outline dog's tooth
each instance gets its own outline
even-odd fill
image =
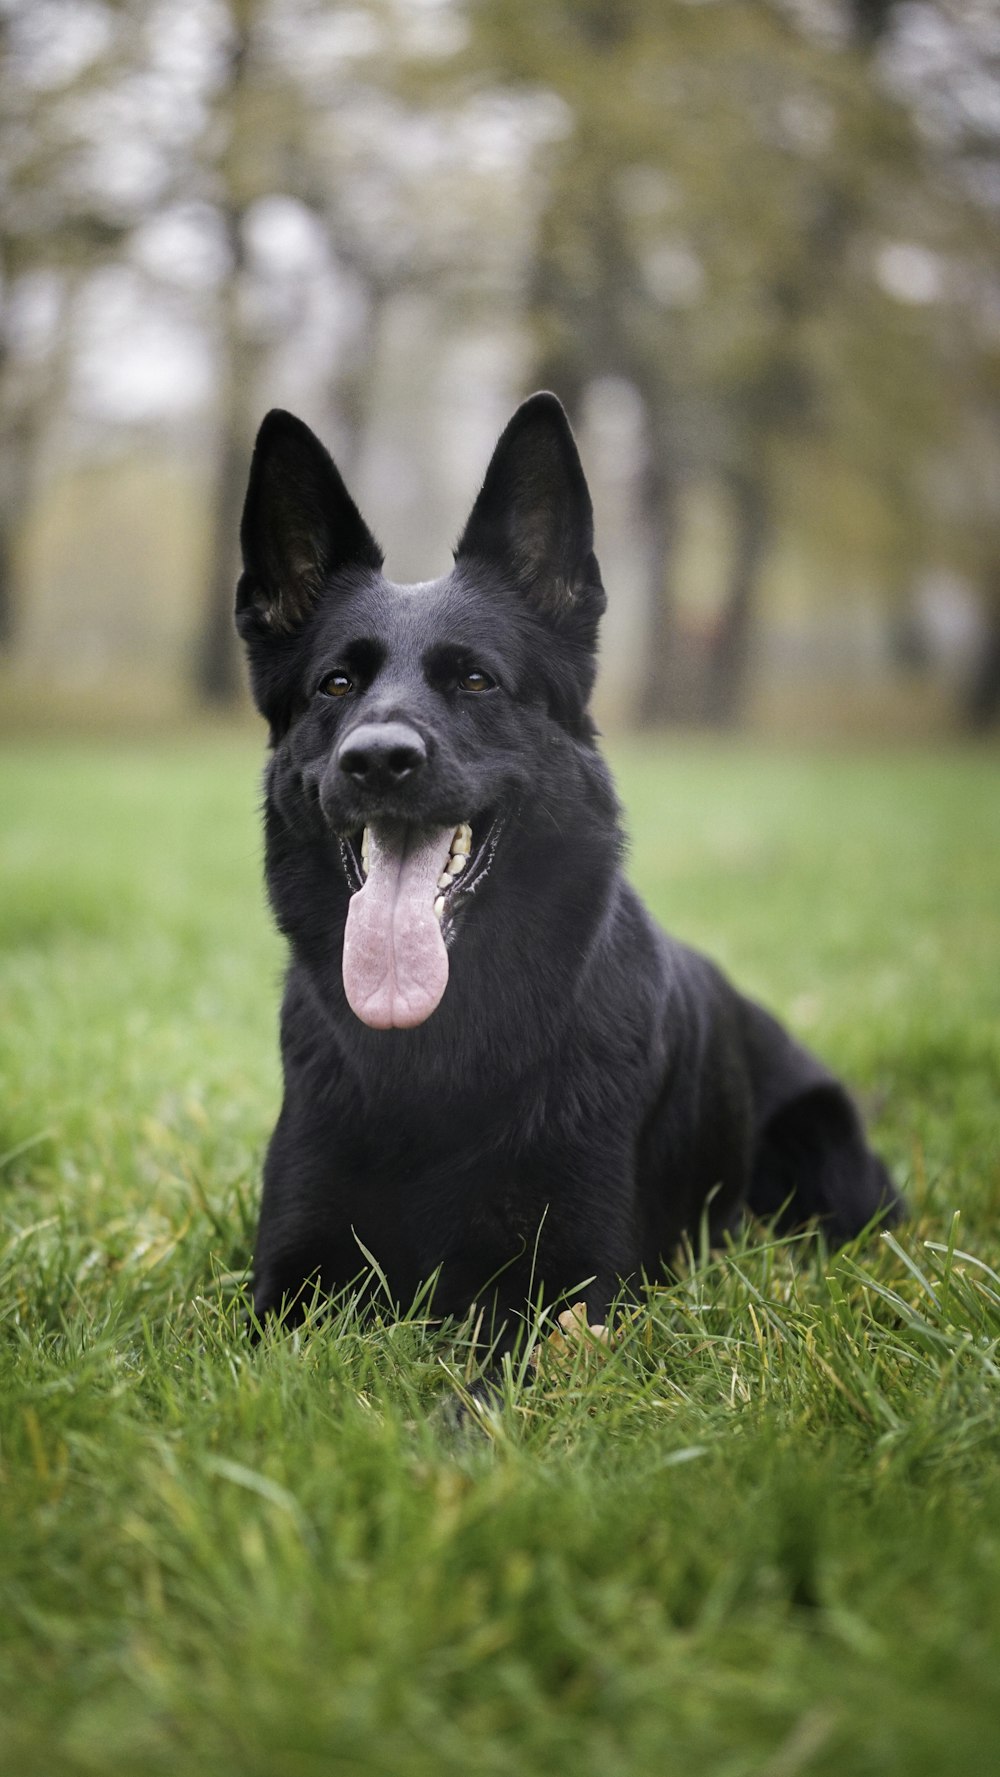
[[[451,877],[446,869],[437,880],[437,887],[443,890],[450,886]]]
[[[460,874],[465,868],[468,861],[467,856],[459,853],[450,857],[446,870],[446,877],[454,877]]]
[[[471,849],[471,827],[466,823],[462,823],[456,830],[450,849],[452,856],[469,853]]]
[[[444,895],[439,895],[435,900],[433,906],[433,910],[439,921],[441,921],[443,917],[445,906]]]

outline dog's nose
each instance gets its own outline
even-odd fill
[[[369,789],[384,789],[393,788],[417,773],[426,762],[427,754],[425,743],[416,731],[400,722],[363,723],[345,741],[338,755],[339,769],[357,784]]]

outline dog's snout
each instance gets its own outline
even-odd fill
[[[413,729],[401,722],[363,723],[345,741],[338,755],[339,769],[357,784],[370,789],[391,789],[415,775],[427,761],[427,749],[422,737]]]

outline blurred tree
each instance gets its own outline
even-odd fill
[[[3,307],[0,323],[0,628],[11,639],[15,628],[17,542],[33,497],[33,473],[39,444],[72,409],[71,381],[76,358],[75,299],[112,262],[126,271],[135,242],[156,218],[203,196],[200,158],[205,131],[202,92],[216,77],[216,7],[201,0],[4,0],[0,105],[4,202],[2,235]],[[89,444],[94,423],[81,429]]]
[[[884,88],[909,108],[920,136],[923,161],[922,191],[939,190],[950,222],[923,263],[911,255],[912,268],[936,314],[952,383],[962,404],[962,433],[951,441],[949,472],[937,480],[962,484],[943,499],[940,486],[932,491],[939,507],[945,506],[952,552],[979,582],[983,623],[982,643],[964,695],[964,715],[973,727],[1000,718],[1000,257],[1000,14],[994,0],[921,0],[921,4],[887,6],[881,25],[877,71]]]
[[[644,485],[649,643],[637,700],[640,718],[653,721],[684,710],[714,722],[732,722],[742,709],[752,649],[760,574],[774,524],[783,520],[784,465],[810,438],[829,437],[846,415],[837,384],[848,374],[864,383],[866,331],[885,311],[872,272],[872,247],[914,175],[914,139],[900,110],[875,86],[867,53],[815,30],[801,7],[673,4],[588,5],[548,0],[525,10],[512,0],[469,0],[476,58],[496,78],[550,85],[566,107],[566,135],[552,152],[531,290],[539,372],[575,405],[589,379],[608,373],[627,377],[641,393],[646,417],[648,463]],[[714,627],[705,639],[694,702],[692,662],[666,581],[680,493],[695,478],[715,478],[729,490],[732,525],[731,571]],[[896,478],[892,506],[930,435],[926,424],[903,435],[875,426]],[[911,384],[926,391],[937,371],[925,339],[911,326],[893,348]],[[868,14],[855,23],[866,46],[884,24]],[[935,403],[911,403],[929,425]]]
[[[294,94],[275,92],[273,70],[264,59],[259,36],[265,0],[228,0],[228,22],[221,75],[206,137],[209,150],[209,188],[221,221],[227,264],[218,295],[216,323],[216,389],[217,435],[209,552],[203,605],[195,656],[195,686],[207,703],[225,706],[237,700],[242,683],[232,616],[238,565],[238,536],[248,464],[259,413],[260,373],[264,344],[254,320],[249,277],[248,217],[253,204],[275,185],[275,145],[296,115]]]
[[[63,392],[71,342],[74,297],[86,272],[117,248],[130,225],[119,195],[104,193],[92,152],[91,123],[98,96],[127,67],[133,42],[123,9],[110,4],[65,5],[61,14],[43,0],[5,0],[0,13],[0,469],[0,647],[9,647],[15,639],[20,607],[20,558],[24,523],[33,498],[39,446]]]
[[[219,704],[232,700],[238,684],[231,615],[242,492],[268,366],[290,320],[285,305],[270,305],[253,248],[254,225],[275,197],[303,208],[323,243],[325,301],[337,315],[328,369],[320,388],[315,421],[332,435],[341,465],[355,473],[371,420],[385,315],[405,293],[426,292],[456,321],[487,297],[514,296],[509,263],[525,256],[514,217],[518,184],[511,168],[475,164],[489,121],[460,101],[433,105],[426,65],[437,57],[434,40],[407,37],[414,9],[392,0],[373,0],[346,13],[319,0],[227,0],[227,56],[205,145],[209,173],[206,186],[223,219],[229,266],[220,291],[217,337],[219,441],[210,569],[197,658],[197,684],[203,697]]]
[[[882,38],[889,24],[897,0],[850,0],[849,15],[857,41],[863,45],[873,46]]]
[[[979,577],[1000,636],[996,492],[987,466],[1000,462],[1000,340],[995,231],[1000,202],[1000,71],[995,0],[760,0],[535,0],[361,0],[347,9],[325,0],[0,0],[0,148],[5,204],[0,234],[0,637],[11,632],[17,600],[12,573],[39,440],[58,432],[61,452],[86,450],[102,425],[145,444],[159,421],[84,412],[78,371],[85,317],[104,310],[109,265],[211,342],[211,384],[182,425],[212,433],[212,540],[192,659],[199,694],[228,703],[240,685],[230,619],[240,504],[252,437],[270,388],[283,397],[289,364],[310,365],[307,402],[350,468],[364,451],[385,330],[403,312],[440,315],[445,357],[459,328],[527,322],[535,381],[553,385],[578,415],[596,378],[622,378],[640,395],[645,461],[638,492],[648,641],[637,667],[636,709],[649,722],[674,713],[729,723],[742,709],[754,651],[763,574],[775,536],[796,538],[814,571],[813,601],[865,580],[904,622],[909,581],[934,555]],[[677,531],[708,485],[729,521],[729,547],[714,599],[694,605],[677,579]],[[1000,645],[982,650],[968,708],[979,718],[998,706]],[[187,282],[170,257],[178,217],[215,269]]]

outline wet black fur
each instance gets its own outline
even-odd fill
[[[292,950],[281,1021],[285,1098],[268,1153],[254,1267],[254,1308],[260,1317],[320,1286],[331,1293],[363,1272],[367,1248],[404,1305],[436,1271],[435,1311],[462,1314],[477,1301],[493,1331],[512,1336],[529,1295],[585,1297],[591,1320],[603,1320],[619,1280],[659,1274],[684,1237],[696,1240],[704,1216],[715,1239],[747,1208],[789,1227],[815,1220],[834,1244],[899,1211],[898,1199],[843,1087],[763,1010],[737,993],[709,961],[661,933],[622,873],[619,807],[587,713],[604,595],[593,547],[590,500],[571,431],[555,397],[539,394],[520,407],[499,443],[449,575],[414,589],[384,579],[381,553],[322,446],[299,420],[277,411],[265,419],[255,449],[242,531],[245,569],[236,604],[257,703],[270,723],[273,750],[266,776],[266,873],[273,909]],[[342,938],[350,891],[339,835],[356,835],[372,815],[431,825],[472,821],[474,850],[494,814],[506,817],[491,871],[455,917],[448,986],[438,1010],[416,1030],[374,1032],[348,1009],[341,977]],[[391,789],[364,790],[340,766],[342,748],[360,723],[402,722],[426,744],[427,766]],[[458,682],[475,668],[490,675],[495,689],[464,691]],[[333,698],[322,689],[336,669],[350,677],[351,692]]]

